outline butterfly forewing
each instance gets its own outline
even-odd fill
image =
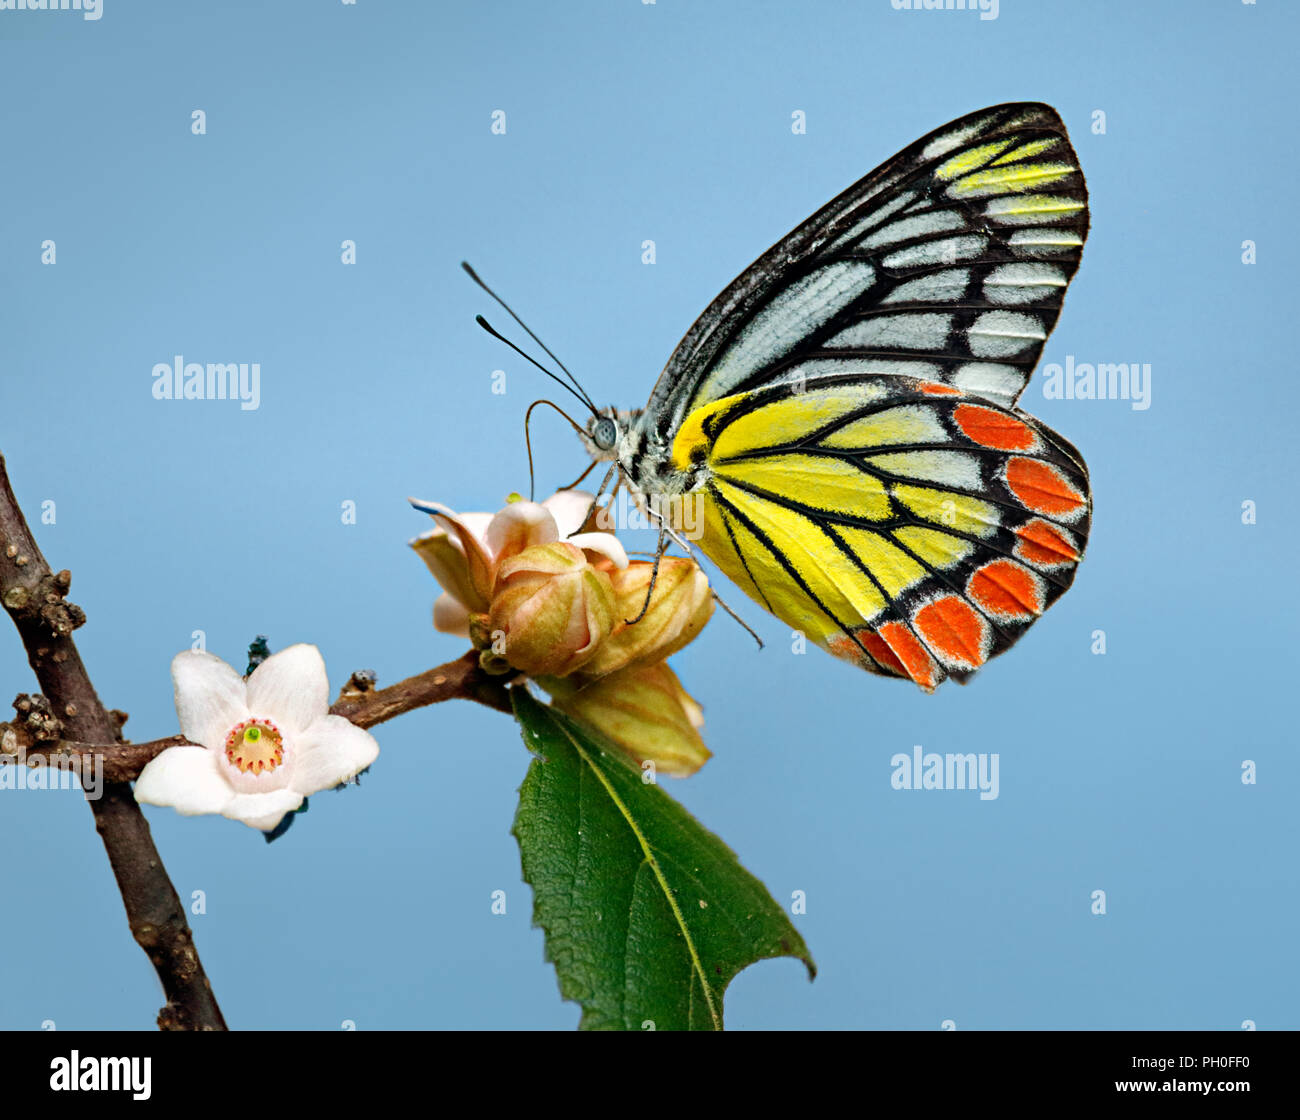
[[[661,436],[676,430],[690,412],[717,399],[781,379],[795,382],[838,373],[901,374],[950,383],[1004,404],[1014,404],[1035,366],[1079,260],[1088,225],[1086,188],[1060,116],[1043,104],[1012,104],[979,111],[924,137],[851,187],[763,255],[715,300],[683,339],[664,370],[649,406]]]

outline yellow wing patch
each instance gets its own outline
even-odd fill
[[[986,536],[994,531],[999,525],[996,507],[979,499],[946,491],[900,484],[893,488],[893,496],[919,517],[954,529],[961,533]]]
[[[991,161],[991,167],[1017,160],[1029,159],[1055,147],[1059,147],[1060,143],[1059,138],[1053,137],[1052,138],[1029,142],[1013,149]]]
[[[799,453],[787,453],[721,463],[714,470],[718,479],[742,484],[795,499],[806,505],[868,520],[882,520],[891,514],[891,504],[884,483],[845,460]]]
[[[928,564],[941,569],[949,568],[967,557],[974,551],[974,546],[968,541],[939,530],[920,527],[901,527],[894,532],[897,540]]]
[[[837,531],[876,579],[887,595],[894,598],[920,580],[926,574],[923,566],[879,532],[853,527],[839,527]]]
[[[748,411],[729,422],[719,435],[709,457],[716,461],[755,450],[796,442],[855,409],[882,399],[885,390],[868,384],[796,392]],[[744,396],[725,399],[735,402]],[[689,417],[682,434],[690,423]]]
[[[935,169],[934,176],[940,180],[947,181],[957,178],[982,167],[1012,144],[1013,140],[1008,138],[971,148],[949,159]]]
[[[947,437],[931,410],[913,406],[900,406],[857,419],[835,430],[820,441],[820,447],[832,449],[858,449],[899,444],[941,442]]]
[[[882,597],[815,522],[778,504],[717,480],[717,492],[757,528],[764,539],[759,541],[742,523],[735,524],[750,574],[773,613],[820,643],[842,628],[841,619],[873,616],[885,605]]]
[[[1059,163],[1019,164],[990,168],[969,175],[952,186],[947,193],[956,198],[976,198],[991,195],[1005,195],[1009,192],[1029,190],[1059,182],[1073,174],[1075,169],[1069,164]]]

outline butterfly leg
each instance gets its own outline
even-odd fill
[[[645,604],[636,620],[644,616],[648,608],[660,559],[666,547],[666,538],[671,538],[690,558],[695,559],[695,554],[688,541],[678,535],[664,517],[663,513],[655,508],[652,502],[650,508],[651,514],[658,519],[660,527],[659,545],[655,558],[655,566]],[[711,585],[710,592],[714,601],[744,629],[756,642],[760,649],[764,647],[762,639],[718,593]]]
[[[711,589],[712,597],[725,612],[729,615],[755,640],[761,650],[765,644],[755,630],[744,621],[736,611],[729,606],[715,590]]]
[[[587,511],[579,525],[570,535],[571,536],[584,531],[593,514],[597,511],[600,499],[613,476],[617,473],[617,466],[613,466],[605,475]],[[571,489],[586,476],[592,468],[590,467],[574,483],[563,489]],[[592,467],[596,466],[594,461]]]
[[[571,490],[576,488],[595,468],[599,461],[594,459],[581,474],[572,482],[560,488],[560,490]]]
[[[641,609],[634,619],[625,620],[626,625],[632,625],[638,622],[644,617],[648,610],[656,583],[661,560],[666,549],[670,532],[665,525],[661,523],[657,545],[654,557],[653,566],[645,600]]]

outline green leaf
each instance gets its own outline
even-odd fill
[[[601,746],[593,735],[517,686],[510,690],[526,746],[536,754],[520,790],[520,803],[512,831],[520,845],[524,879],[534,888],[534,923],[545,931],[547,959],[556,965],[562,996],[583,1006],[582,1029],[723,1029],[723,993],[734,976],[754,961],[787,955],[803,960],[812,979],[816,971],[803,939],[761,883],[741,866],[733,852],[656,785],[644,783],[641,774],[615,749]]]

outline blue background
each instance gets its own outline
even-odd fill
[[[755,3],[153,3],[106,0],[104,17],[1,11],[0,448],[43,548],[91,619],[77,638],[104,702],[130,711],[137,740],[175,731],[168,660],[203,629],[208,648],[240,667],[252,636],[320,645],[335,689],[358,667],[388,683],[460,654],[461,644],[430,629],[434,584],[405,541],[428,526],[406,495],[488,510],[528,483],[521,417],[530,400],[559,391],[472,324],[476,311],[503,320],[456,267],[469,257],[603,401],[641,405],[670,350],[710,298],[766,246],[844,187],[921,134],[976,107],[1019,98],[1051,102],[1069,124],[1092,191],[1093,233],[1044,362],[1150,362],[1153,403],[1044,400],[1039,378],[1022,402],[1086,453],[1095,488],[1095,533],[1074,588],[1022,642],[968,685],[929,696],[811,652],[794,657],[786,629],[731,591],[768,643],[762,652],[722,615],[674,664],[706,709],[711,763],[671,790],[785,902],[804,890],[808,913],[796,919],[821,968],[813,985],[790,959],[751,967],[727,994],[731,1027],[1186,1028],[1297,1027],[1297,820],[1291,656],[1296,647],[1293,377],[1296,9],[1273,3],[1002,3],[1000,14],[894,11],[889,2]],[[579,1008],[560,1002],[509,828],[528,757],[507,718],[469,704],[442,704],[378,728],[383,754],[360,790],[322,795],[279,843],[229,821],[146,810],[181,897],[206,891],[207,913],[190,917],[213,985],[232,1027],[573,1027]],[[103,851],[78,793],[0,792],[6,946],[0,1026],[152,1027],[162,994],[128,929]],[[1000,752],[1002,796],[892,790],[889,758],[912,748]],[[173,358],[262,364],[262,406],[154,400],[151,368]],[[569,482],[586,462],[568,427],[542,412],[534,427],[542,488]],[[13,634],[0,641],[0,681],[12,693],[33,685]],[[207,135],[190,133],[193,109],[207,111]],[[357,264],[339,263],[343,239],[356,240]],[[57,265],[41,264],[42,240],[57,241]],[[1241,783],[1244,759],[1258,763],[1258,785]],[[1107,891],[1107,915],[1091,913],[1092,891]]]

